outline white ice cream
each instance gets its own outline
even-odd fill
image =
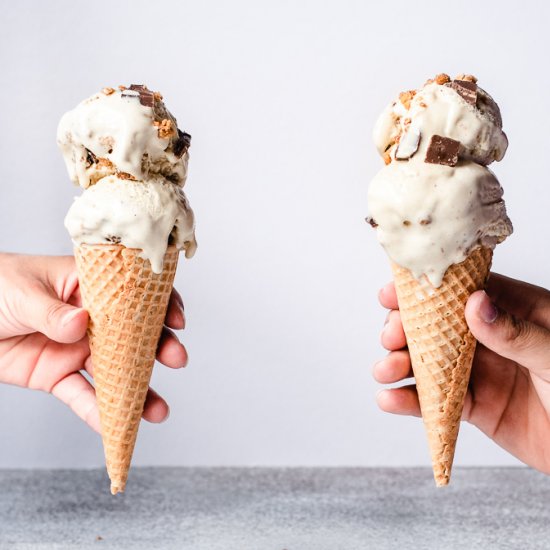
[[[434,286],[439,286],[449,265],[465,260],[471,250],[479,245],[492,248],[512,232],[512,226],[507,216],[499,182],[490,170],[473,162],[465,161],[454,167],[414,162],[393,162],[381,170],[371,182],[368,195],[369,212],[377,225],[377,237],[394,262],[409,269],[417,279],[425,274]]]
[[[377,121],[374,131],[374,140],[378,150],[388,164],[371,181],[368,196],[369,221],[376,229],[378,238],[393,262],[409,269],[418,280],[425,275],[433,286],[439,286],[449,266],[464,261],[471,251],[479,245],[492,248],[512,233],[512,225],[507,215],[500,185],[495,176],[485,165],[504,156],[508,143],[503,131],[499,108],[486,92],[479,88],[473,103],[466,100],[452,86],[451,82],[438,83],[431,81],[417,91],[407,93],[386,108]],[[453,166],[425,162],[431,138],[435,135],[460,142],[457,164]]]
[[[107,176],[86,190],[81,196],[76,198],[65,219],[65,224],[75,244],[107,244],[120,243],[129,248],[142,249],[141,256],[150,260],[153,272],[158,273],[162,272],[163,258],[168,244],[173,244],[179,249],[184,249],[186,257],[191,257],[197,248],[194,233],[194,216],[181,189],[158,178],[145,182],[122,180],[114,176]]]
[[[424,159],[430,136],[437,135],[453,138],[461,143],[461,157],[486,165],[502,159],[508,146],[508,140],[502,129],[502,122],[499,108],[492,98],[481,88],[477,89],[477,105],[471,105],[460,96],[452,87],[433,82],[419,89],[411,99],[409,107],[399,99],[388,105],[377,120],[373,134],[376,147],[381,155],[387,152],[394,158],[397,148],[396,139],[402,140],[410,132],[420,136],[416,154]]]
[[[116,243],[131,248],[140,249],[142,258],[150,260],[152,269],[156,273],[162,272],[164,255],[169,244],[185,250],[186,257],[191,257],[196,249],[194,230],[194,217],[182,189],[187,177],[188,151],[190,136],[178,129],[176,120],[167,110],[160,95],[138,85],[135,90],[115,90],[109,88],[87,99],[62,117],[58,129],[58,144],[62,152],[71,179],[85,189],[82,195],[76,198],[65,219],[65,224],[75,245]]]
[[[130,90],[114,90],[108,94],[101,92],[83,101],[74,109],[65,114],[58,125],[57,140],[65,161],[71,180],[84,188],[106,175],[118,172],[129,174],[138,180],[159,174],[173,182],[183,186],[187,175],[188,154],[186,149],[180,157],[174,155],[174,146],[179,137],[176,120],[166,109],[162,101],[155,101],[153,106],[143,106],[139,98],[139,92]],[[165,126],[170,127],[171,131],[159,132],[161,121],[166,121]]]

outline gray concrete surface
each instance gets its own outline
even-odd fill
[[[0,470],[0,549],[95,549],[253,550],[474,549],[550,549],[550,478],[524,468],[472,469],[455,469],[452,486],[436,490],[428,469],[294,468],[286,469],[244,468],[137,468],[132,470],[126,494],[112,497],[104,471],[46,470],[42,471]]]

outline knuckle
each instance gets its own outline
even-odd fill
[[[535,335],[531,325],[511,314],[506,321],[503,337],[504,341],[510,346],[516,349],[522,349],[531,347],[534,343]]]
[[[46,309],[44,318],[45,322],[45,326],[50,327],[54,326],[58,320],[60,311],[64,306],[64,304],[60,302],[54,302],[48,305]]]

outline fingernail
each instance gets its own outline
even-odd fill
[[[62,320],[62,326],[65,326],[72,322],[77,315],[81,313],[81,309],[76,308],[66,314],[65,315]]]
[[[491,301],[487,294],[483,290],[483,297],[480,302],[478,310],[480,319],[487,323],[494,323],[498,316],[498,311],[495,305]]]
[[[185,356],[185,360],[182,365],[181,368],[185,368],[188,364],[189,358],[186,351],[185,350],[186,355]],[[183,345],[181,347],[185,349]]]
[[[170,415],[170,408],[168,408],[167,411],[167,413],[163,420],[162,419],[160,423],[164,423],[165,422],[169,419]]]
[[[181,316],[181,317],[183,328],[185,328],[185,314],[183,304],[180,304],[178,301],[178,309]]]

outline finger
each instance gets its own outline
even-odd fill
[[[416,386],[411,385],[399,388],[391,389],[387,389],[379,391],[376,397],[377,403],[381,410],[394,414],[417,416],[421,416],[418,396],[416,390]]]
[[[182,303],[181,299],[175,290],[173,290],[170,297],[166,315],[165,324],[170,327],[174,329],[185,329],[185,317]]]
[[[88,315],[86,311],[68,304],[51,294],[48,288],[39,284],[29,292],[28,296],[17,304],[17,316],[28,330],[41,332],[53,340],[60,343],[73,343],[83,338],[86,332],[88,320]]]
[[[154,423],[160,423],[165,421],[169,416],[169,407],[165,400],[155,391],[151,388],[149,388],[144,405],[143,418],[148,421]]]
[[[379,292],[379,300],[382,306],[388,309],[398,309],[398,304],[396,292],[394,283],[390,282],[383,287]]]
[[[394,383],[413,376],[409,352],[403,350],[392,352],[385,358],[374,365],[373,370],[373,376],[377,382],[384,384]]]
[[[100,429],[99,416],[94,388],[78,371],[65,377],[55,384],[51,390],[52,394],[70,407],[73,412],[83,420],[94,430],[100,434]]]
[[[171,296],[173,296],[175,300],[179,303],[183,311],[184,309],[184,303],[182,298],[179,292],[174,288],[172,290]]]
[[[32,259],[37,265],[37,269],[45,270],[46,280],[51,288],[55,290],[56,295],[64,302],[69,302],[73,294],[79,286],[74,256],[49,256],[47,257],[33,257]]]
[[[518,363],[528,369],[533,373],[541,376],[550,374],[550,365],[548,359],[550,355],[550,331],[538,325],[512,315],[494,305],[484,291],[476,291],[468,300],[465,311],[467,323],[476,339],[488,348],[500,355]]]
[[[175,369],[185,367],[188,361],[188,357],[186,349],[179,341],[177,337],[170,329],[163,327],[157,353],[157,357],[158,361],[167,366]]]
[[[388,313],[387,321],[381,333],[381,342],[384,348],[390,351],[398,350],[406,346],[406,339],[403,328],[399,311],[393,310]]]
[[[492,273],[487,284],[487,292],[493,302],[499,307],[511,314],[543,326],[550,329],[548,312],[550,309],[550,292],[544,288],[533,285],[498,274]]]

